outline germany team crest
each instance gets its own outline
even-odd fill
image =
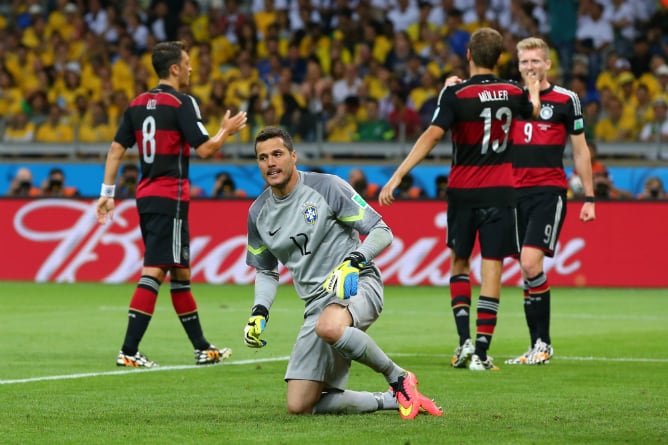
[[[552,117],[554,113],[553,106],[552,106],[548,104],[544,104],[541,109],[540,112],[540,118],[544,120],[550,120]]]

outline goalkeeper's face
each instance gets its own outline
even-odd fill
[[[294,188],[297,182],[296,167],[297,156],[295,151],[290,151],[284,144],[282,138],[278,137],[256,143],[256,158],[262,175],[267,183],[272,189],[275,195],[279,196],[284,196],[290,193]]]

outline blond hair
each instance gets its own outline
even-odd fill
[[[522,40],[517,43],[516,48],[518,52],[522,51],[527,50],[541,49],[543,51],[544,59],[548,60],[550,55],[550,51],[549,47],[545,41],[540,38],[536,37],[529,37]]]

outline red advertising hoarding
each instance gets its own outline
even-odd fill
[[[94,201],[46,199],[42,200],[6,200],[0,200],[0,230],[3,252],[0,258],[0,280],[24,280],[42,282],[132,282],[138,279],[142,263],[142,245],[134,201],[118,201],[113,221],[104,225],[97,224],[94,214]],[[554,258],[547,261],[546,267],[552,285],[579,286],[668,287],[668,273],[664,256],[668,250],[668,238],[665,227],[668,216],[668,202],[600,202],[596,204],[597,220],[592,223],[581,223],[578,218],[581,203],[569,203],[565,226]],[[394,243],[376,259],[387,284],[416,285],[447,285],[449,281],[450,253],[444,244],[447,225],[445,204],[438,201],[403,201],[379,209],[395,235]],[[202,200],[192,202],[190,219],[192,280],[198,282],[247,284],[253,282],[254,272],[245,265],[246,219],[251,200],[232,201]],[[518,262],[508,259],[504,265],[503,282],[515,286],[521,282]],[[472,281],[479,284],[480,255],[476,249],[473,256]],[[286,270],[281,270],[281,281],[291,280]]]

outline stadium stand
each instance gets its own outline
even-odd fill
[[[518,80],[515,42],[529,35],[540,35],[552,45],[554,68],[550,74],[554,82],[572,89],[580,96],[587,122],[587,135],[598,142],[599,156],[621,162],[661,166],[668,160],[668,141],[641,129],[657,124],[651,105],[663,101],[668,89],[668,12],[654,0],[454,0],[450,1],[384,0],[252,0],[105,1],[32,0],[25,2],[3,2],[0,9],[0,156],[8,162],[57,159],[68,162],[101,159],[125,106],[132,97],[158,83],[149,58],[152,45],[163,39],[181,39],[188,42],[193,69],[190,92],[198,100],[207,125],[213,129],[226,109],[246,109],[250,125],[226,150],[225,159],[242,164],[252,158],[251,142],[256,131],[266,125],[282,125],[296,136],[303,159],[313,162],[392,162],[408,152],[416,135],[429,123],[443,79],[454,74],[466,78],[465,47],[471,32],[481,26],[492,26],[502,31],[507,44],[498,75]],[[435,150],[432,161],[443,165],[452,152],[447,140]],[[614,130],[628,128],[620,138]]]

